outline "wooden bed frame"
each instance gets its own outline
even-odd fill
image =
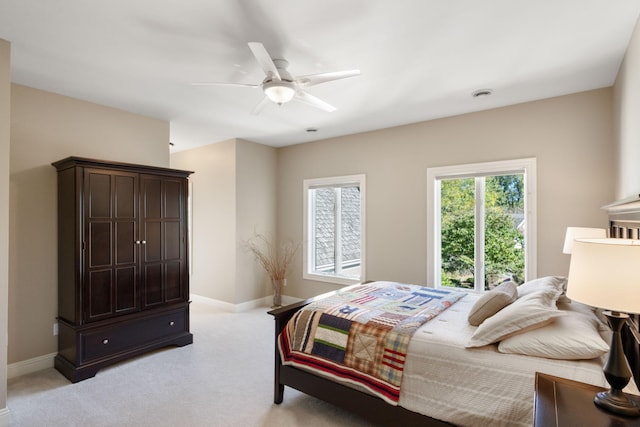
[[[274,403],[279,404],[283,401],[284,387],[288,386],[362,416],[381,425],[396,426],[421,426],[430,427],[451,426],[451,424],[411,411],[399,406],[389,405],[381,399],[294,367],[282,365],[277,344],[278,336],[294,313],[303,307],[317,300],[330,296],[336,292],[330,292],[322,295],[269,311],[275,318],[275,358]],[[632,207],[628,202],[618,203],[606,207],[610,219],[609,230],[610,237],[640,239],[640,198]],[[635,381],[640,389],[640,345],[625,327],[623,338],[626,354],[632,369]],[[638,325],[638,316],[635,314],[635,329]]]
[[[408,410],[400,406],[393,406],[376,397],[294,367],[283,365],[278,350],[278,336],[294,313],[303,307],[317,300],[333,295],[336,292],[330,292],[303,301],[272,310],[267,312],[275,317],[275,367],[274,390],[274,403],[278,404],[282,403],[285,385],[330,403],[375,422],[377,425],[394,426],[413,426],[436,427],[452,426],[451,424]]]

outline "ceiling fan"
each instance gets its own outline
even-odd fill
[[[293,99],[328,112],[336,111],[335,107],[308,93],[302,89],[318,84],[359,75],[361,70],[350,70],[309,75],[294,77],[287,71],[288,61],[281,59],[272,59],[263,44],[258,42],[249,42],[248,45],[266,76],[262,83],[258,84],[227,83],[221,82],[203,82],[193,83],[193,85],[219,85],[261,88],[265,94],[265,98],[255,107],[252,113],[257,115],[269,101],[281,105]]]

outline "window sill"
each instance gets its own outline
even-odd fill
[[[352,279],[344,277],[327,275],[310,274],[306,273],[302,275],[304,279],[309,280],[317,281],[346,286],[355,284],[360,283],[365,280],[364,278],[356,279]]]

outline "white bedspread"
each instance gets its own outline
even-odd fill
[[[495,344],[480,348],[466,349],[465,345],[476,328],[467,323],[467,314],[479,295],[469,294],[443,313],[417,330],[410,344],[404,374],[399,404],[407,409],[462,426],[531,426],[533,422],[533,408],[536,371],[609,388],[602,372],[603,360],[577,361],[564,361],[510,354],[499,353]]]

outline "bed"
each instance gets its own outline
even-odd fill
[[[270,311],[275,319],[276,344],[274,394],[274,403],[282,403],[285,386],[291,387],[360,415],[382,425],[410,425],[433,426],[458,425],[531,425],[532,419],[535,371],[607,387],[602,371],[604,355],[588,359],[574,360],[551,359],[514,353],[506,354],[497,350],[503,343],[466,348],[478,328],[468,324],[468,315],[481,296],[471,294],[465,295],[433,319],[420,326],[415,332],[409,346],[402,384],[402,390],[398,404],[389,403],[367,390],[355,387],[351,384],[337,382],[332,378],[301,366],[284,362],[279,349],[282,344],[281,332],[286,331],[288,323],[301,309],[336,296],[333,292]],[[611,213],[611,236],[630,237],[640,229],[640,222],[632,223],[628,215],[623,218]],[[629,333],[626,337],[626,349],[636,380],[640,377],[639,347]],[[573,302],[563,301],[561,294],[556,305],[562,310],[593,312],[590,308]],[[600,328],[604,342],[608,342],[605,328]]]

